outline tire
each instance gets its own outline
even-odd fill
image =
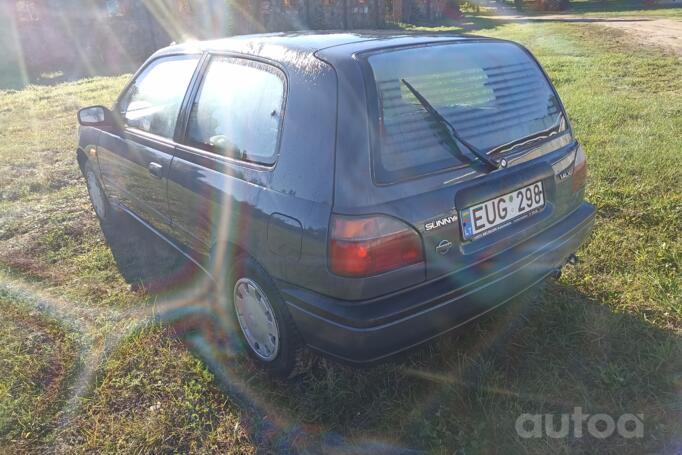
[[[112,208],[102,187],[90,160],[86,160],[83,166],[83,174],[86,180],[86,183],[91,203],[96,214],[102,223],[106,223],[111,221],[113,215]]]
[[[258,367],[274,376],[287,378],[292,374],[303,351],[303,344],[295,325],[275,284],[268,274],[258,263],[246,254],[239,254],[235,259],[226,277],[221,291],[227,297],[217,299],[218,305],[223,306],[217,312],[222,324],[228,330],[228,339],[238,338],[240,351],[245,351]],[[245,306],[252,309],[256,309],[249,294],[261,296],[257,314],[264,307],[268,308],[272,318],[272,324],[267,324],[268,330],[253,330],[254,334],[247,334],[249,326],[254,324],[243,310]],[[266,348],[271,346],[254,346],[261,339],[256,332],[265,332],[269,334],[275,326],[277,337],[275,350]],[[229,336],[237,332],[239,337]]]

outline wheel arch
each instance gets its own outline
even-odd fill
[[[84,172],[84,166],[88,159],[87,155],[84,150],[80,147],[76,150],[77,160],[81,172]]]
[[[227,240],[220,242],[214,242],[209,251],[209,270],[215,270],[222,275],[213,277],[217,280],[223,278],[233,265],[235,260],[240,257],[245,257],[255,262],[272,277],[270,273],[256,257],[243,246],[231,240]]]

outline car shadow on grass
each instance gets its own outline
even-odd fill
[[[522,452],[541,453],[548,451],[639,453],[643,451],[671,452],[680,447],[675,435],[682,434],[679,391],[682,368],[682,341],[678,335],[625,312],[616,312],[609,305],[610,296],[591,296],[568,284],[581,270],[569,271],[567,281],[549,281],[519,296],[497,310],[426,345],[372,367],[352,368],[310,353],[305,355],[294,377],[278,381],[259,371],[246,359],[237,337],[222,334],[207,303],[213,297],[197,271],[152,237],[131,245],[132,233],[119,229],[114,237],[107,235],[119,268],[126,279],[157,296],[158,319],[171,327],[176,336],[209,366],[222,390],[242,409],[251,438],[259,447],[286,452],[310,451],[394,453],[420,450],[485,452],[508,446]],[[602,439],[589,434],[583,425],[583,437],[576,437],[574,424],[566,437],[549,437],[543,428],[539,437],[521,438],[514,425],[521,414],[551,414],[558,427],[562,415],[571,415],[577,407],[587,414],[606,413],[616,421],[621,414],[641,414],[644,431],[641,438],[627,439],[616,433]],[[159,251],[169,268],[160,267]]]
[[[114,212],[112,222],[100,222],[101,229],[110,248],[119,271],[126,282],[131,285],[131,290],[145,292],[152,294],[160,294],[189,286],[187,281],[196,278],[200,271],[179,254],[175,249],[148,230],[142,227],[139,223],[123,212]]]

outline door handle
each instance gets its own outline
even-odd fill
[[[160,178],[162,178],[163,174],[162,176],[163,167],[161,164],[154,162],[150,162],[148,165],[148,169],[149,173],[155,177]]]

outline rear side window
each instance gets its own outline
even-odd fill
[[[271,165],[275,160],[284,100],[284,79],[280,71],[269,65],[249,60],[227,57],[213,57],[208,68],[191,111],[188,128],[187,139],[191,145],[219,154],[245,160]]]
[[[179,110],[198,61],[199,56],[176,56],[160,58],[152,62],[142,71],[128,88],[121,100],[119,107],[127,127],[136,129],[167,138],[173,137]]]
[[[375,179],[382,184],[463,165],[466,161],[453,152],[437,122],[425,110],[414,95],[401,80],[406,81],[419,91],[438,112],[452,124],[463,139],[484,151],[490,151],[501,146],[556,129],[563,125],[560,105],[551,87],[538,66],[522,48],[510,43],[469,43],[435,45],[386,51],[370,55],[368,59],[375,81],[379,105],[379,147],[374,152]],[[458,144],[462,154],[467,155],[468,151],[462,144]]]

